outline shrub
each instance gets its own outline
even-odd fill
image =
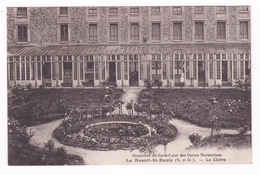
[[[198,133],[194,133],[190,135],[189,138],[190,142],[194,145],[192,146],[198,146],[200,143],[202,138],[203,137],[198,134]]]
[[[150,81],[148,80],[144,80],[144,83],[147,90],[148,90],[152,89],[152,85]]]
[[[11,90],[11,91],[14,96],[18,96],[19,95],[24,91],[24,87],[19,84],[18,84],[14,86],[13,86]]]
[[[130,102],[128,102],[125,107],[126,107],[127,110],[131,110],[132,108],[132,103]]]
[[[156,85],[158,88],[159,89],[160,89],[163,83],[164,82],[160,81],[156,83]]]
[[[44,89],[46,86],[43,82],[39,87],[40,89]]]
[[[249,129],[247,125],[245,123],[245,125],[239,128],[238,127],[238,131],[237,129],[239,137],[244,137],[245,135]]]
[[[32,88],[32,84],[31,83],[27,85],[26,84],[26,89],[30,90]]]

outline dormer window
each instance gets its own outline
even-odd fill
[[[178,13],[182,12],[182,7],[173,7],[173,11],[174,13]]]
[[[109,9],[109,13],[112,14],[118,14],[118,8],[114,7],[110,7]]]
[[[139,12],[139,7],[130,7],[130,13],[134,14],[138,14]]]
[[[195,9],[195,13],[204,13],[204,7],[202,6],[196,6]]]
[[[97,8],[89,8],[89,14],[94,15],[98,14],[97,13]]]
[[[226,11],[226,7],[224,6],[217,6],[217,12],[221,13],[225,13]]]
[[[18,7],[17,10],[17,16],[20,17],[27,17],[27,8],[23,7]]]
[[[151,9],[151,13],[154,14],[160,14],[160,7],[152,7]]]
[[[68,15],[68,7],[60,7],[60,15]]]
[[[248,6],[242,6],[240,7],[239,8],[239,12],[248,12]]]

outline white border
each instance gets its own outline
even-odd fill
[[[1,23],[0,27],[1,55],[2,60],[0,70],[0,93],[1,101],[0,110],[2,114],[0,117],[0,165],[1,174],[20,174],[18,175],[29,174],[48,175],[55,174],[61,174],[65,175],[70,174],[76,175],[81,174],[89,174],[93,175],[102,173],[106,175],[111,174],[129,175],[136,174],[148,175],[159,174],[174,174],[209,175],[209,174],[216,175],[225,174],[246,175],[244,174],[252,175],[256,174],[257,171],[256,166],[260,163],[259,158],[260,156],[259,151],[260,147],[259,143],[260,135],[259,105],[258,99],[260,96],[260,88],[258,78],[260,74],[259,64],[260,56],[260,31],[259,23],[260,15],[260,9],[258,1],[240,0],[214,0],[209,2],[205,0],[196,1],[178,0],[162,0],[158,1],[154,0],[145,1],[135,0],[128,1],[116,0],[106,0],[92,1],[80,0],[76,1],[62,0],[43,0],[39,1],[31,0],[12,0],[8,2],[2,0],[0,3],[0,15]],[[252,104],[253,142],[253,161],[252,165],[170,165],[145,165],[109,166],[105,166],[101,165],[97,166],[62,166],[42,167],[36,166],[32,167],[8,167],[7,164],[7,107],[7,83],[6,79],[7,75],[6,56],[7,52],[6,37],[6,7],[14,6],[132,6],[151,6],[155,5],[159,6],[190,5],[251,5],[251,15],[252,61],[252,80],[253,84],[252,91]]]

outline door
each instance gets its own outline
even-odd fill
[[[129,72],[129,85],[132,86],[139,86],[138,75],[138,62],[136,61],[137,62],[132,61],[131,63],[130,61]]]
[[[203,61],[198,61],[198,82],[204,82],[205,80],[205,62]]]
[[[72,87],[72,62],[65,62],[63,63],[64,71],[63,82],[63,86],[70,87]]]
[[[114,62],[110,62],[109,65],[109,82],[114,83],[116,83],[116,63]]]
[[[222,81],[223,81],[227,82],[228,80],[228,66],[227,61],[222,61]]]
[[[43,65],[42,75],[43,77],[43,82],[46,86],[51,87],[51,62],[44,62]]]

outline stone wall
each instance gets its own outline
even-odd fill
[[[86,8],[84,7],[72,7],[70,13],[71,19],[71,23],[70,27],[71,31],[71,42],[74,43],[86,43],[87,39],[87,34],[86,30],[87,26],[86,21]]]
[[[237,18],[236,7],[232,6],[228,7],[229,11],[228,10],[229,18],[229,39],[230,41],[234,41],[238,38],[236,36],[237,32],[236,28]]]
[[[128,26],[129,28],[128,23],[128,8],[126,7],[122,7],[120,10],[121,13],[119,13],[121,21],[121,40],[119,41],[124,42],[128,42]]]
[[[12,8],[7,8],[7,43],[10,44],[14,44],[15,42],[15,36],[14,32],[15,28],[14,13],[14,9]]]
[[[187,6],[189,7],[184,7],[185,19],[184,24],[185,22],[185,29],[184,36],[185,36],[184,40],[187,41],[192,41],[192,7]]]
[[[30,8],[29,12],[30,14],[30,20],[29,18],[30,24],[30,42],[34,44],[42,44],[57,43],[57,8],[51,7],[45,7],[43,8]]]
[[[149,42],[150,38],[149,37],[149,31],[150,27],[149,20],[150,22],[149,17],[149,8],[147,7],[140,7],[141,14],[140,12],[141,18],[141,42]],[[147,41],[144,41],[145,40]]]
[[[161,8],[164,10],[162,10],[163,14],[163,20],[162,24],[163,32],[163,42],[170,42],[171,38],[171,18],[170,7],[165,7]]]
[[[206,18],[207,18],[206,29],[206,35],[207,33],[206,40],[209,41],[214,41],[214,7],[208,7],[206,13],[207,13]]]
[[[99,10],[100,17],[99,21],[100,25],[99,32],[99,41],[100,43],[107,42],[108,37],[107,34],[108,30],[108,26],[107,22],[108,20],[106,7],[100,7]]]
[[[194,34],[194,13],[191,6],[185,6],[182,13],[174,16],[171,12],[172,7],[167,7],[163,6],[161,9],[161,14],[157,19],[153,19],[150,15],[150,7],[140,7],[138,16],[133,20],[131,16],[129,16],[129,7],[119,7],[119,15],[115,19],[109,18],[108,7],[98,7],[98,15],[96,19],[94,18],[90,21],[98,23],[98,40],[100,44],[109,42],[109,21],[118,22],[119,26],[119,43],[129,43],[130,34],[129,25],[129,21],[136,21],[140,20],[140,43],[150,43],[151,41],[150,37],[151,33],[151,19],[161,22],[162,43],[172,43],[172,21],[176,19],[177,20],[183,21],[183,42],[191,42]],[[58,30],[59,26],[58,21],[58,9],[55,7],[45,7],[41,8],[28,8],[28,21],[24,19],[24,25],[29,23],[28,28],[30,32],[30,40],[29,44],[58,44]],[[71,7],[70,10],[67,22],[70,23],[70,35],[71,43],[88,43],[87,7]],[[213,6],[205,7],[205,15],[198,19],[205,20],[206,25],[205,30],[206,34],[205,38],[205,42],[215,42],[215,33],[216,29],[215,20],[219,20]],[[238,20],[237,11],[237,7],[233,6],[228,6],[226,15],[228,27],[227,36],[227,41],[236,41],[239,31],[237,27]],[[16,18],[15,13],[15,8],[7,8],[7,44],[16,44],[17,39],[16,38],[15,27],[16,23],[21,23],[21,19]]]

